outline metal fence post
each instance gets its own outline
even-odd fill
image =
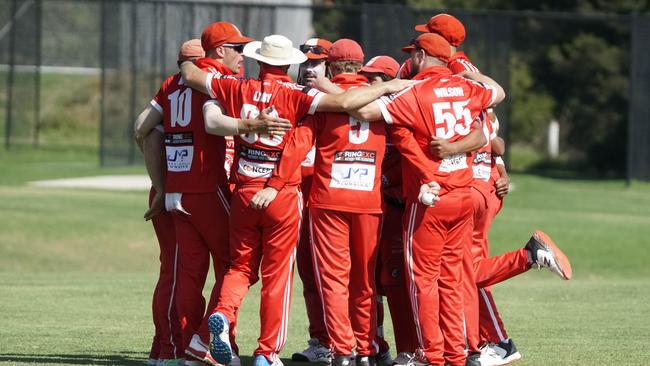
[[[41,123],[41,116],[40,99],[41,95],[40,91],[41,77],[42,51],[42,28],[43,24],[42,19],[42,8],[43,4],[42,0],[37,0],[36,7],[36,52],[35,89],[35,98],[34,102],[35,110],[35,126],[33,140],[33,146],[38,147],[39,146]]]
[[[136,46],[137,38],[136,34],[137,20],[137,4],[136,0],[131,0],[131,43],[130,47],[131,77],[131,88],[129,108],[130,110],[130,119],[128,123],[132,123],[135,119],[136,109],[137,83],[137,69]],[[128,165],[133,165],[135,152],[134,133],[134,129],[129,127],[127,127],[129,142],[129,149],[127,161]]]
[[[99,148],[100,166],[104,166],[105,162],[105,151],[104,133],[106,121],[105,101],[106,95],[106,69],[107,65],[106,61],[107,33],[106,35],[107,22],[106,17],[107,13],[106,9],[109,5],[107,1],[103,1],[100,6],[100,51],[101,79],[100,86],[101,90],[100,105],[100,118],[99,139],[100,144]]]
[[[12,114],[13,94],[15,66],[15,52],[16,24],[17,18],[16,14],[17,8],[17,0],[12,0],[11,5],[11,23],[9,45],[9,70],[7,78],[7,104],[6,111],[5,134],[5,147],[8,151],[10,147],[11,141],[10,143],[12,128]]]

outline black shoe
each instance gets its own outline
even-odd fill
[[[331,366],[350,366],[351,364],[350,356],[336,356],[332,361]]]
[[[548,235],[538,229],[527,243],[525,247],[530,253],[532,261],[532,266],[536,268],[547,268],[560,277],[565,280],[569,280],[572,276],[572,269],[569,260],[559,247],[558,247]]]
[[[375,366],[375,357],[373,356],[363,356],[357,355],[355,361],[356,366]]]
[[[465,366],[481,366],[481,364],[479,360],[480,356],[480,353],[474,353],[467,356]]]

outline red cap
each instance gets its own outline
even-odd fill
[[[328,62],[344,61],[356,61],[362,63],[364,58],[364,54],[360,45],[356,41],[349,39],[340,39],[333,43],[329,51],[328,58]]]
[[[409,58],[402,64],[399,77],[401,78],[399,79],[410,79],[412,75],[412,70],[411,59]]]
[[[391,57],[381,55],[383,56],[377,56],[368,61],[361,69],[360,72],[377,73],[382,73],[391,77],[391,78],[395,78],[400,65],[396,60]]]
[[[327,40],[319,38],[312,38],[307,40],[304,44],[300,46],[300,50],[304,53],[307,58],[312,60],[327,59],[329,51],[332,46],[331,42]]]
[[[425,24],[416,25],[415,30],[422,32],[437,33],[447,40],[450,44],[457,47],[462,44],[465,38],[465,28],[460,20],[448,14],[443,13],[434,16]]]
[[[205,56],[205,53],[202,47],[200,39],[191,39],[191,40],[184,42],[181,47],[179,51],[178,57],[178,61],[184,61],[195,58],[201,58]]]
[[[429,55],[440,59],[443,61],[448,62],[451,56],[450,44],[445,39],[439,35],[434,33],[424,33],[419,36],[408,46],[402,48],[402,51],[409,53],[417,47],[422,49]]]
[[[203,31],[201,38],[201,43],[204,50],[207,51],[220,46],[226,43],[239,44],[248,43],[253,41],[255,39],[243,36],[239,30],[234,24],[227,22],[216,22],[207,26]]]

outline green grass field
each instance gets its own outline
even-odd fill
[[[24,184],[31,180],[114,173],[145,173],[143,168],[98,169],[94,151],[36,150],[0,151],[0,328],[0,365],[141,365],[146,358],[153,330],[150,313],[150,299],[156,278],[157,246],[151,225],[141,220],[146,204],[146,192],[118,192],[32,188]],[[493,226],[490,237],[494,254],[521,247],[536,227],[547,231],[565,251],[573,262],[574,280],[565,283],[546,271],[533,271],[495,287],[495,297],[508,330],[524,357],[519,365],[645,365],[649,356],[650,330],[650,185],[638,183],[627,189],[621,181],[556,180],[528,175],[514,175],[515,188]],[[252,353],[259,328],[257,296],[260,287],[256,284],[245,302],[238,326],[243,356]],[[296,277],[289,337],[283,357],[303,348],[307,339],[306,317],[300,292],[300,282]],[[392,340],[390,322],[387,318],[387,333]]]

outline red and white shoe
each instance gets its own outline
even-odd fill
[[[549,236],[540,230],[536,230],[535,232],[528,242],[525,247],[531,254],[533,268],[547,268],[565,280],[571,279],[572,275],[572,270],[571,265],[567,257],[553,241]]]
[[[209,351],[208,346],[203,343],[200,338],[198,334],[194,334],[189,345],[185,350],[185,354],[201,362],[209,365],[218,366],[223,366],[214,360]]]

